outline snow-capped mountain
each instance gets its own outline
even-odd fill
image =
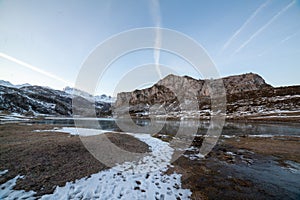
[[[109,96],[108,96],[104,94],[103,94],[99,96],[95,96],[96,101],[100,101],[110,103],[114,103],[116,100],[116,98]]]
[[[31,85],[27,83],[23,84],[15,85],[11,83],[8,81],[0,80],[0,85],[13,88],[21,88],[27,86],[31,86]]]
[[[91,95],[89,96],[83,92],[79,93],[80,92],[70,94],[71,88],[66,91],[55,90],[48,87],[36,86],[32,86],[28,84],[20,85],[14,85],[6,81],[0,81],[0,112],[5,113],[18,113],[24,115],[29,115],[33,116],[40,115],[58,115],[71,116],[74,110],[74,109],[79,110],[82,115],[87,116],[92,112],[86,111],[81,108],[75,108],[72,104],[72,99],[80,102],[83,104],[93,105],[95,109],[97,116],[110,116],[111,112],[111,104],[100,100],[104,98],[95,98]]]
[[[68,86],[64,88],[63,91],[67,93],[67,94],[79,96],[83,98],[87,99],[91,101],[97,101],[109,103],[114,103],[116,99],[110,96],[105,95],[105,94],[94,96],[84,91],[74,88],[68,87]]]

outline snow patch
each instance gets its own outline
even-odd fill
[[[14,190],[13,188],[16,184],[16,183],[19,178],[23,178],[24,177],[19,175],[14,178],[8,181],[0,186],[1,190],[0,191],[0,199],[6,200],[17,199],[28,199],[26,200],[37,199],[32,196],[36,193],[33,191],[29,191],[27,192],[23,190]]]
[[[226,151],[226,155],[235,156],[236,154],[232,152],[228,151],[227,153]]]
[[[2,170],[4,171],[0,171],[0,176],[1,176],[7,173],[9,171],[7,170]]]
[[[237,136],[234,135],[221,135],[221,137],[229,139],[229,138],[233,138]]]
[[[32,132],[58,132],[69,133],[71,135],[87,136],[91,136],[98,135],[110,132],[113,132],[111,131],[95,129],[80,128],[72,127],[63,127],[61,128],[56,128],[49,130],[35,130]]]
[[[40,199],[44,200],[59,199],[145,199],[189,199],[192,194],[190,190],[181,188],[181,175],[176,173],[168,175],[164,173],[169,169],[174,149],[170,147],[168,143],[155,138],[148,134],[125,133],[133,136],[149,145],[151,149],[151,153],[147,154],[143,159],[137,162],[126,162],[122,164],[118,164],[114,167],[92,175],[88,178],[85,177],[74,182],[67,182],[65,186],[61,187],[57,186],[53,194],[44,195]],[[35,192],[32,191],[26,192],[22,190],[13,190],[13,186],[15,185],[18,178],[23,178],[22,176],[18,176],[1,185],[0,199],[35,199],[34,196]],[[105,133],[106,131],[91,129],[67,127],[62,127],[64,128],[51,130],[49,131],[67,132],[73,135],[83,134],[85,136]]]
[[[170,175],[164,174],[170,165],[170,161],[174,150],[167,143],[155,138],[148,134],[138,134],[126,133],[133,136],[149,145],[152,151],[152,152],[137,163],[135,162],[127,162],[118,165],[110,169],[94,174],[89,178],[84,178],[77,180],[73,183],[67,182],[65,186],[61,187],[57,187],[53,194],[43,196],[41,199],[47,200],[50,199],[91,199],[93,198],[106,199],[174,199],[178,198],[185,199],[189,199],[191,192],[190,190],[181,188],[181,175],[174,173]],[[68,128],[67,130],[74,131]],[[89,131],[93,131],[90,128]]]
[[[274,135],[266,134],[263,134],[259,135],[248,135],[248,137],[256,137],[265,138],[274,137]]]

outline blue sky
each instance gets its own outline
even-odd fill
[[[137,28],[158,26],[176,30],[192,38],[202,45],[216,65],[220,75],[225,76],[250,72],[254,72],[263,76],[267,82],[275,86],[300,84],[299,76],[300,72],[300,2],[291,0],[205,0],[191,0],[187,1],[175,0],[165,0],[161,1],[149,0],[113,0],[89,1],[51,0],[47,1],[29,0],[24,1],[8,0],[0,0],[0,79],[7,80],[15,84],[26,83],[49,86],[58,89],[74,84],[82,64],[93,49],[98,45],[113,35],[130,29]],[[100,94],[105,93],[111,95],[116,85],[122,76],[133,68],[146,63],[154,63],[152,51],[147,50],[140,52],[135,52],[121,58],[113,64],[101,81],[103,82],[96,92]],[[181,59],[169,53],[161,52],[160,63],[173,68],[180,75],[189,75],[195,78],[202,78],[190,65]],[[131,90],[135,88],[124,88],[124,90]]]

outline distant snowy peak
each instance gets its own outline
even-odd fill
[[[72,116],[74,108],[81,115],[86,117],[91,115],[90,110],[77,106],[72,105],[72,95],[69,94],[63,91],[51,89],[51,88],[39,86],[28,86],[19,88],[11,87],[0,85],[0,113],[17,113],[22,115],[31,116],[47,115],[58,116]],[[102,101],[95,101],[94,99],[90,100],[86,98],[75,96],[75,98],[80,100],[81,103],[91,105],[91,103],[96,103],[94,104],[95,112],[97,117],[104,117],[111,116],[111,104]],[[4,83],[7,85],[9,83]]]
[[[90,94],[89,93],[75,88],[69,87],[68,86],[63,89],[63,92],[57,90],[56,92],[61,92],[61,94],[59,95],[66,96],[73,95],[82,97],[92,102],[95,101],[97,102],[114,103],[116,99],[110,96],[105,95],[105,94],[94,96]],[[43,86],[33,86],[29,84],[28,83],[15,85],[9,82],[10,81],[0,80],[0,86],[2,86],[19,89],[21,88],[27,91],[37,92],[39,93],[41,89],[44,90],[52,90],[52,88]]]
[[[100,101],[108,103],[114,103],[116,100],[117,99],[110,96],[108,96],[104,94],[103,94],[99,96],[95,96],[95,100],[98,101]]]
[[[115,102],[115,98],[108,96],[104,94],[95,96],[92,95],[87,92],[74,88],[68,87],[68,86],[63,89],[63,91],[66,93],[72,95],[79,96],[91,101],[99,101],[108,103],[112,103]]]
[[[93,97],[94,96],[90,94],[81,90],[74,88],[68,87],[68,86],[66,87],[62,90],[68,94],[73,95],[80,96],[87,99],[92,99]]]
[[[1,80],[0,81],[0,85],[8,87],[14,87],[14,85],[7,81]]]
[[[27,83],[23,84],[15,85],[11,83],[8,81],[0,80],[0,85],[13,88],[21,88],[27,86],[31,86],[31,85]]]

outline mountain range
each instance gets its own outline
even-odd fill
[[[1,113],[15,113],[23,115],[32,116],[54,115],[55,116],[72,116],[73,109],[81,109],[72,107],[72,100],[76,99],[77,100],[87,104],[93,104],[95,108],[97,116],[102,117],[111,116],[111,104],[113,100],[111,97],[104,95],[94,97],[87,93],[74,88],[66,87],[63,91],[51,89],[50,87],[34,86],[28,84],[20,85],[14,85],[6,81],[0,81],[0,109]]]
[[[230,119],[238,119],[242,118],[247,119],[274,118],[287,118],[295,120],[300,120],[300,86],[274,87],[267,83],[260,75],[252,73],[244,74],[226,77],[217,80],[211,79],[197,79],[187,76],[179,76],[171,74],[165,77],[152,86],[147,88],[130,92],[123,92],[118,94],[116,99],[105,95],[95,96],[83,91],[69,87],[67,87],[62,91],[40,86],[33,86],[28,84],[20,85],[14,85],[6,81],[0,81],[0,111],[2,114],[17,113],[22,115],[37,116],[72,116],[73,111],[77,109],[82,116],[90,116],[90,111],[86,111],[82,108],[78,107],[72,107],[72,100],[86,104],[92,105],[95,109],[97,117],[121,117],[129,112],[132,117],[148,117],[152,115],[156,117],[181,118],[198,118],[209,119],[214,114],[211,105],[211,94],[210,85],[216,81],[221,81],[224,87],[226,108],[226,117]],[[191,109],[191,102],[197,103],[197,109]]]

